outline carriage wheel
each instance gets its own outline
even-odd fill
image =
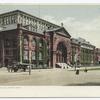
[[[15,68],[14,71],[15,72],[17,72],[19,70]]]

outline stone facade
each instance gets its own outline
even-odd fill
[[[71,53],[72,51],[71,56],[71,64],[74,65],[75,63],[74,59],[75,60],[74,58],[76,53],[77,55],[78,53],[78,60],[80,61],[81,58],[80,57],[81,52],[80,43],[77,39],[72,38],[71,41]]]
[[[95,64],[95,46],[91,44],[89,44],[91,43],[82,38],[77,38],[79,39],[72,39],[72,58],[73,56],[72,61],[72,63],[73,65],[75,53],[79,54],[78,55],[78,60],[79,60],[81,65],[88,65]]]
[[[31,64],[32,66],[32,68],[54,68],[56,64],[56,63],[60,63],[74,64],[74,57],[77,52],[78,56],[78,60],[79,60],[81,64],[89,64],[97,62],[95,60],[95,59],[98,54],[100,54],[95,51],[95,46],[92,45],[86,41],[82,41],[85,39],[73,39],[67,31],[63,26],[59,26],[44,20],[31,15],[21,11],[17,10],[15,11],[14,11],[6,13],[0,15],[0,63],[2,66],[6,66],[14,61],[24,65],[25,64]],[[96,52],[96,57],[95,55]]]
[[[100,64],[100,48],[96,48],[95,51],[95,64]]]
[[[8,13],[2,14],[1,13],[0,17],[1,32],[0,33],[1,39],[4,43],[6,41],[6,37],[4,36],[4,32],[8,39],[7,43],[5,44],[1,42],[0,43],[2,44],[1,47],[2,54],[1,52],[2,58],[1,63],[3,66],[7,66],[9,62],[10,63],[14,61],[16,61],[20,63],[21,64],[32,64],[33,68],[51,68],[55,67],[57,56],[57,52],[58,44],[61,43],[63,44],[64,48],[66,48],[66,54],[64,58],[61,54],[60,60],[62,56],[63,62],[68,63],[70,63],[70,51],[71,47],[70,42],[70,37],[71,37],[67,31],[66,32],[65,28],[59,26],[46,21],[33,16],[21,11],[17,10],[18,11],[13,11]],[[16,43],[16,47],[13,47],[13,45],[12,46],[8,48],[7,49],[6,44],[9,43],[12,44],[12,43]],[[12,54],[13,52],[12,57],[9,53],[9,56],[6,53],[6,47],[8,53],[9,49]],[[11,41],[13,40],[16,40],[16,42]],[[63,50],[63,48],[59,48],[62,49],[59,51]],[[17,50],[16,51],[16,52],[13,51]],[[62,62],[62,61],[58,61],[61,62]],[[13,20],[15,21],[12,21]],[[14,58],[15,57],[17,58]]]

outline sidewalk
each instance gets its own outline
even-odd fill
[[[76,69],[73,67],[71,68],[66,69],[58,68],[46,69],[34,69],[30,70],[33,72],[37,72],[40,71],[38,72],[47,71],[53,71],[66,70],[71,71],[69,70],[74,71]],[[100,66],[84,66],[86,67],[83,66],[77,69],[82,70],[86,70],[84,69],[91,70],[100,70]],[[0,72],[8,72],[6,67],[2,67],[1,69],[0,67]],[[28,69],[27,70],[28,72]]]

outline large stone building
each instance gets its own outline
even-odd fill
[[[77,39],[71,38],[70,34],[67,31],[62,25],[60,26],[54,24],[42,19],[36,17],[32,15],[26,13],[22,11],[16,10],[11,12],[0,14],[0,63],[2,66],[6,66],[9,64],[10,64],[15,61],[16,62],[23,65],[27,64],[31,64],[33,68],[51,68],[55,67],[56,63],[61,63],[74,64],[74,58],[75,54],[78,54],[78,59],[82,65],[88,65],[97,63],[98,58],[97,60],[96,58],[100,56],[99,49],[95,49],[95,46],[94,46],[84,39],[80,38]]]
[[[70,34],[68,33],[64,27],[60,26],[54,24],[44,20],[31,15],[21,11],[17,10],[16,11],[8,12],[9,13],[0,14],[0,62],[2,66],[6,66],[14,61],[16,61],[20,63],[21,64],[27,64],[31,63],[34,69],[35,68],[51,68],[56,66],[54,65],[58,62],[69,63],[71,60],[71,42],[70,38],[71,38]]]

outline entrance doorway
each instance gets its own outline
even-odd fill
[[[67,63],[67,49],[63,42],[60,42],[57,46],[56,61],[56,63]]]

